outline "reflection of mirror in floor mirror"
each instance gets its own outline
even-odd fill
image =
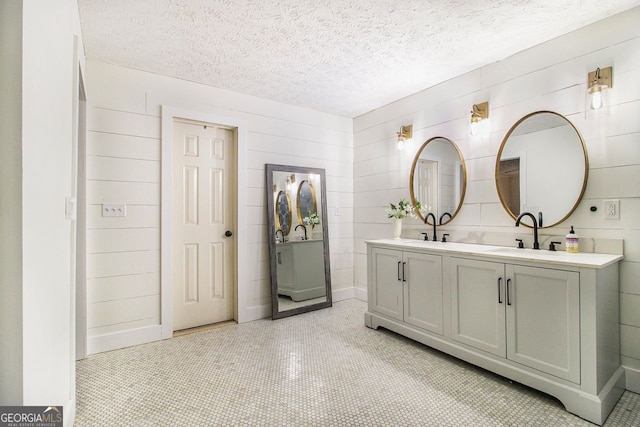
[[[266,169],[268,229],[272,299],[272,318],[275,319],[331,306],[331,282],[330,278],[326,191],[325,173],[324,169],[267,164]]]

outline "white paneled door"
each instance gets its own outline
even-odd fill
[[[172,283],[173,305],[173,330],[179,330],[233,319],[234,311],[234,269],[233,178],[233,131],[225,128],[176,120],[174,124],[173,171],[173,225],[172,230],[173,250]]]
[[[432,212],[436,215],[438,215],[438,162],[430,160],[419,159],[416,171],[418,175],[418,199],[422,205],[428,212]]]

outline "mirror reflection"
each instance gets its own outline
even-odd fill
[[[433,213],[439,224],[445,224],[454,218],[462,205],[466,189],[466,168],[462,154],[457,146],[447,138],[435,137],[426,141],[417,152],[412,165],[410,179],[410,192],[411,200],[417,214],[422,221],[427,213]],[[422,212],[417,209],[418,200],[422,205]]]
[[[316,213],[317,209],[315,190],[312,184],[307,180],[303,180],[300,184],[297,195],[297,211],[299,224],[305,223],[305,218],[309,218],[309,214]]]
[[[278,193],[276,204],[276,226],[278,231],[282,232],[282,237],[283,241],[285,240],[284,236],[286,236],[290,233],[291,227],[291,206],[290,197],[283,190]]]
[[[268,219],[272,299],[272,318],[276,319],[308,311],[331,306],[328,230],[324,220],[327,216],[325,173],[323,169],[266,164],[267,189]],[[290,213],[297,212],[296,218]],[[291,205],[295,199],[295,206]]]
[[[543,227],[551,227],[563,221],[575,210],[586,188],[588,165],[586,149],[579,133],[572,123],[560,114],[548,111],[538,111],[525,116],[513,125],[505,137],[498,153],[496,165],[495,178],[499,198],[506,211],[515,219],[521,212],[542,213]]]

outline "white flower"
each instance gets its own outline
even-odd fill
[[[309,224],[313,230],[314,226],[319,224],[320,223],[320,219],[317,213],[318,212],[310,212],[308,216],[303,219],[304,224],[309,227]]]
[[[416,217],[413,206],[403,198],[397,205],[390,203],[390,208],[386,210],[389,219],[390,218],[402,219],[408,216],[413,218],[417,218]],[[422,209],[421,203],[418,200],[416,203],[418,210]]]

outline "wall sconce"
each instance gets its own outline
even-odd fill
[[[292,174],[286,178],[286,186],[287,192],[291,193],[293,189],[293,185],[295,182],[295,174]]]
[[[487,101],[483,103],[473,105],[471,113],[471,121],[470,125],[469,130],[470,135],[475,138],[483,138],[488,136],[490,132],[489,111],[489,105]]]
[[[588,73],[587,93],[585,111],[585,118],[595,114],[609,114],[609,102],[608,89],[612,87],[612,67],[608,67],[603,69],[597,68],[595,71]]]
[[[397,147],[398,151],[403,151],[405,145],[405,141],[410,140],[412,137],[412,125],[408,125],[404,126],[401,126],[400,130],[397,134]]]

